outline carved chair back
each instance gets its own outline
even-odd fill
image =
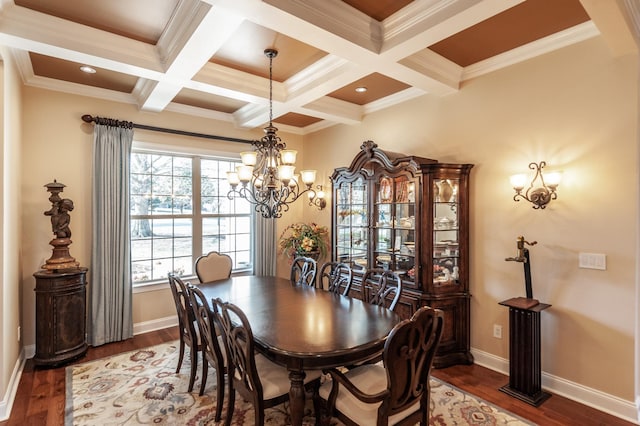
[[[316,283],[317,263],[313,258],[300,256],[295,258],[292,264],[290,278],[293,285],[307,285],[315,288]]]
[[[352,282],[352,270],[350,266],[344,263],[336,262],[327,262],[320,268],[319,282],[318,286],[321,288],[325,288],[330,292],[338,294],[348,295]]]
[[[391,310],[394,310],[402,294],[402,282],[398,274],[391,271],[375,268],[366,271],[363,277],[362,282],[364,294],[364,299],[369,303],[386,307]]]

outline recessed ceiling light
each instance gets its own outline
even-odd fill
[[[90,66],[84,65],[85,66],[81,66],[80,69],[81,71],[87,73],[92,74],[96,73],[96,70]]]
[[[356,92],[361,93],[366,92],[367,90],[367,88],[362,86],[361,87],[357,87],[355,90]]]

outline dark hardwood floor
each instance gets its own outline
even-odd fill
[[[438,378],[540,425],[563,425],[588,426],[592,425],[627,426],[634,424],[559,396],[554,395],[540,406],[536,408],[500,392],[499,388],[508,382],[508,378],[501,374],[477,365],[457,366],[432,371],[433,376]],[[63,425],[65,402],[65,366],[49,369],[35,368],[29,359],[26,364],[21,378],[9,420],[0,422],[0,426],[44,426]],[[80,363],[116,354],[150,346],[178,339],[177,327],[139,335],[126,341],[89,349],[87,355],[75,363]]]

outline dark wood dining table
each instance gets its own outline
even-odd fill
[[[273,361],[287,367],[291,384],[289,393],[291,421],[294,426],[301,425],[304,413],[305,395],[303,383],[306,370],[320,369],[348,365],[373,358],[381,353],[388,333],[401,319],[397,314],[385,308],[369,304],[357,299],[335,294],[308,286],[293,286],[288,279],[268,276],[240,276],[223,280],[199,284],[200,288],[209,300],[217,298],[235,304],[244,311],[250,323],[258,350]]]

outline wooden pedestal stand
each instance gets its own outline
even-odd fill
[[[41,270],[33,274],[36,280],[36,349],[33,361],[36,366],[55,366],[83,356],[89,347],[86,341],[86,278],[87,268],[80,267],[78,262],[70,254],[68,245],[72,244],[69,212],[75,208],[71,199],[61,199],[60,194],[65,186],[55,180],[45,186],[51,194],[49,200],[53,206],[43,214],[51,217],[52,231],[56,237],[49,242],[53,247],[52,256],[41,266]]]
[[[552,305],[541,303],[534,299],[518,297],[503,301],[499,304],[509,307],[509,319],[510,331],[509,354],[510,361],[509,368],[509,384],[501,387],[500,391],[537,407],[552,395],[541,389],[541,361],[540,312]]]

